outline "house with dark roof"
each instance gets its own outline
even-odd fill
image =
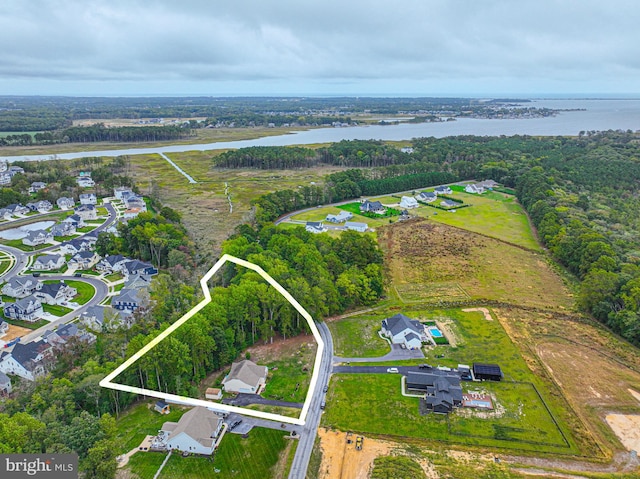
[[[233,363],[229,374],[223,379],[222,384],[225,391],[235,393],[247,393],[258,394],[265,385],[268,371],[268,367],[258,365],[249,360],[243,360],[237,363]]]
[[[444,200],[440,202],[440,204],[442,207],[447,208],[453,208],[458,207],[461,205],[454,201],[447,199]]]
[[[160,413],[161,414],[169,414],[170,412],[170,405],[166,402],[163,400],[158,400],[155,404],[154,409],[155,411]]]
[[[45,188],[46,187],[46,183],[42,182],[32,182],[30,187],[28,191],[30,192],[28,193],[35,193]]]
[[[360,212],[372,212],[378,214],[384,214],[385,210],[384,206],[382,205],[380,201],[376,201],[372,202],[368,200],[364,200],[360,205]]]
[[[27,235],[22,239],[22,244],[30,246],[37,246],[53,241],[53,234],[45,230],[36,230],[32,231],[29,231]]]
[[[35,295],[31,295],[24,298],[20,299],[13,303],[6,303],[3,309],[5,317],[12,319],[16,319],[31,322],[35,322],[41,317],[43,310],[41,301]]]
[[[410,371],[407,375],[405,381],[406,388],[413,391],[425,392],[425,396],[422,400],[426,409],[440,413],[447,413],[451,412],[453,408],[461,405],[463,399],[459,376],[450,372],[433,369],[429,372],[415,371]]]
[[[439,186],[434,189],[435,193],[438,195],[448,194],[452,194],[452,191],[450,187],[448,186]]]
[[[34,293],[34,296],[38,298],[42,302],[51,305],[60,304],[70,300],[77,295],[77,290],[69,286],[63,281],[59,281],[52,283],[45,283],[40,290]]]
[[[69,266],[74,266],[78,269],[89,269],[96,265],[100,261],[101,257],[96,253],[92,251],[80,251],[73,256],[68,262]]]
[[[434,192],[422,192],[415,196],[417,200],[426,203],[430,203],[436,201],[438,195]]]
[[[118,295],[112,297],[111,302],[112,308],[118,310],[132,313],[139,309],[145,309],[148,305],[148,301],[144,298],[140,296],[140,290],[122,288]]]
[[[421,347],[423,342],[428,341],[425,331],[425,326],[418,321],[410,318],[400,313],[382,321],[382,334],[389,338],[393,344],[402,344],[409,349],[416,349]]]
[[[81,204],[84,205],[97,205],[97,198],[95,194],[93,193],[84,193],[79,195],[79,199]]]
[[[129,277],[137,275],[146,275],[150,276],[155,275],[159,272],[152,264],[144,262],[137,260],[129,260],[124,263],[122,267],[122,271],[127,281]]]
[[[60,326],[54,330],[47,330],[43,333],[43,337],[47,342],[53,346],[63,346],[69,342],[72,338],[76,338],[77,341],[88,343],[92,343],[96,341],[96,336],[80,328],[74,323],[71,323]]]
[[[46,271],[55,270],[61,268],[65,263],[65,257],[61,255],[53,254],[46,254],[36,258],[31,268],[33,270],[37,270]]]
[[[52,358],[52,346],[43,339],[26,343],[17,343],[11,352],[4,352],[0,353],[0,371],[6,374],[12,374],[17,375],[25,379],[32,381],[36,378],[45,374],[50,361]]]
[[[357,222],[347,221],[344,226],[346,230],[351,230],[363,233],[367,231],[368,227],[367,223]]]
[[[30,209],[28,210],[42,212],[40,213],[48,212],[53,208],[52,204],[48,201],[46,200],[42,200],[40,201],[27,203],[26,207]]]
[[[485,380],[500,381],[503,376],[500,366],[496,364],[473,363],[473,375],[476,379],[481,380]]]
[[[324,226],[323,222],[314,222],[308,221],[305,226],[305,230],[311,233],[312,233],[316,234],[325,232],[327,230]]]
[[[89,307],[79,316],[79,321],[89,329],[93,331],[112,330],[124,325],[124,326],[128,327],[131,325],[132,315],[108,306],[98,305]]]
[[[5,207],[5,209],[9,211],[13,216],[20,216],[28,214],[30,212],[29,208],[28,208],[21,204],[11,204]]]
[[[133,195],[133,194],[132,190],[128,187],[120,186],[122,187],[115,187],[114,190],[114,196],[119,200],[123,200],[125,196]]]
[[[66,254],[76,254],[82,252],[90,251],[93,247],[93,243],[87,240],[83,238],[75,238],[69,241],[64,242],[60,246],[60,251]]]
[[[54,237],[63,237],[71,235],[76,232],[76,227],[69,223],[60,223],[53,226],[50,230]]]
[[[139,274],[137,275],[133,275],[128,278],[124,285],[124,289],[133,289],[137,290],[142,289],[148,289],[151,285],[152,277],[148,275]]]
[[[102,259],[96,266],[96,270],[106,273],[121,272],[123,267],[125,263],[131,260],[119,254],[117,255],[109,255]]]
[[[84,221],[97,219],[97,211],[96,207],[92,204],[82,204],[74,208],[74,213],[80,217]]]
[[[67,217],[63,220],[62,219],[62,223],[67,223],[73,225],[77,230],[77,228],[81,228],[85,226],[84,219],[83,221],[82,217],[77,214],[74,214]]]
[[[2,294],[16,298],[23,298],[29,296],[42,287],[42,283],[34,278],[25,276],[15,276],[8,281],[2,288]]]
[[[163,444],[167,450],[176,450],[185,453],[208,455],[213,454],[219,437],[223,427],[223,421],[222,417],[206,408],[198,406],[183,414],[178,422],[165,422],[162,427],[160,436]]]

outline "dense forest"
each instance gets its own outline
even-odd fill
[[[394,159],[393,165],[366,169],[352,169],[326,176],[324,184],[268,193],[254,200],[257,223],[272,221],[281,215],[300,208],[364,196],[416,189],[466,179],[492,179],[517,190],[518,198],[530,215],[543,241],[554,257],[581,281],[578,306],[636,345],[640,345],[640,202],[638,194],[640,183],[640,137],[632,132],[611,131],[607,132],[581,132],[578,137],[482,137],[464,136],[439,139],[429,138],[413,139],[413,153],[392,155],[380,142],[344,141],[325,150],[340,151],[342,165],[350,165],[366,156],[373,165],[382,157]],[[317,157],[334,160],[336,156],[319,151]],[[264,164],[256,157],[254,167],[262,168]],[[372,143],[368,149],[363,143]]]

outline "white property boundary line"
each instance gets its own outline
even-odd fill
[[[99,383],[101,387],[154,397],[176,403],[193,406],[201,406],[223,412],[236,413],[259,418],[299,425],[304,425],[305,421],[318,380],[319,367],[325,345],[311,316],[298,302],[295,298],[259,266],[225,253],[205,275],[200,281],[205,298],[197,305],[103,379]],[[202,309],[211,301],[211,295],[207,283],[212,277],[227,261],[243,266],[258,273],[272,286],[289,301],[292,305],[307,321],[314,337],[318,344],[314,366],[308,392],[299,418],[293,418],[277,414],[269,413],[203,400],[114,383],[115,378]]]

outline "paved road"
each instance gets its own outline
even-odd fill
[[[232,424],[236,419],[241,419],[242,423],[234,428],[230,433],[243,434],[248,433],[252,428],[257,427],[269,428],[286,432],[299,434],[302,428],[296,425],[285,423],[281,423],[263,419],[231,413],[224,421],[228,424]]]
[[[304,479],[305,477],[317,433],[317,429],[319,425],[322,411],[319,406],[325,401],[325,394],[322,389],[329,384],[328,383],[332,370],[333,346],[331,334],[325,323],[316,323],[322,338],[325,343],[325,347],[321,361],[317,386],[310,405],[305,424],[300,433],[300,442],[295,454],[288,479]]]
[[[384,356],[368,358],[346,358],[334,356],[333,361],[336,362],[374,362],[391,361],[413,359],[421,359],[425,357],[421,349],[411,350],[403,348],[398,344],[391,344],[392,350]]]
[[[272,400],[264,398],[258,394],[240,393],[234,398],[229,398],[223,399],[222,403],[237,406],[245,406],[253,404],[257,404],[295,408],[302,409],[304,403],[290,402],[279,400]]]
[[[414,371],[429,372],[429,369],[421,369],[416,366],[333,366],[333,373],[375,373],[394,374],[387,371],[389,367],[396,367],[399,374],[406,375],[410,371]]]

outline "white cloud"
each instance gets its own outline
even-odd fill
[[[233,83],[251,93],[271,93],[273,87],[296,90],[305,85],[329,92],[336,84],[367,90],[383,87],[392,94],[413,88],[413,93],[443,91],[490,91],[492,86],[523,91],[636,91],[640,61],[635,49],[640,39],[640,4],[635,1],[614,2],[534,0],[469,2],[460,0],[409,0],[398,3],[374,0],[332,0],[304,2],[289,0],[262,2],[244,0],[225,3],[202,0],[112,0],[108,1],[58,0],[8,0],[0,5],[0,72],[0,84],[6,93],[26,93],[18,90],[40,85],[43,93],[64,90],[65,82],[86,91],[104,88],[127,93],[144,92],[151,83],[167,93],[199,89],[202,94]]]

